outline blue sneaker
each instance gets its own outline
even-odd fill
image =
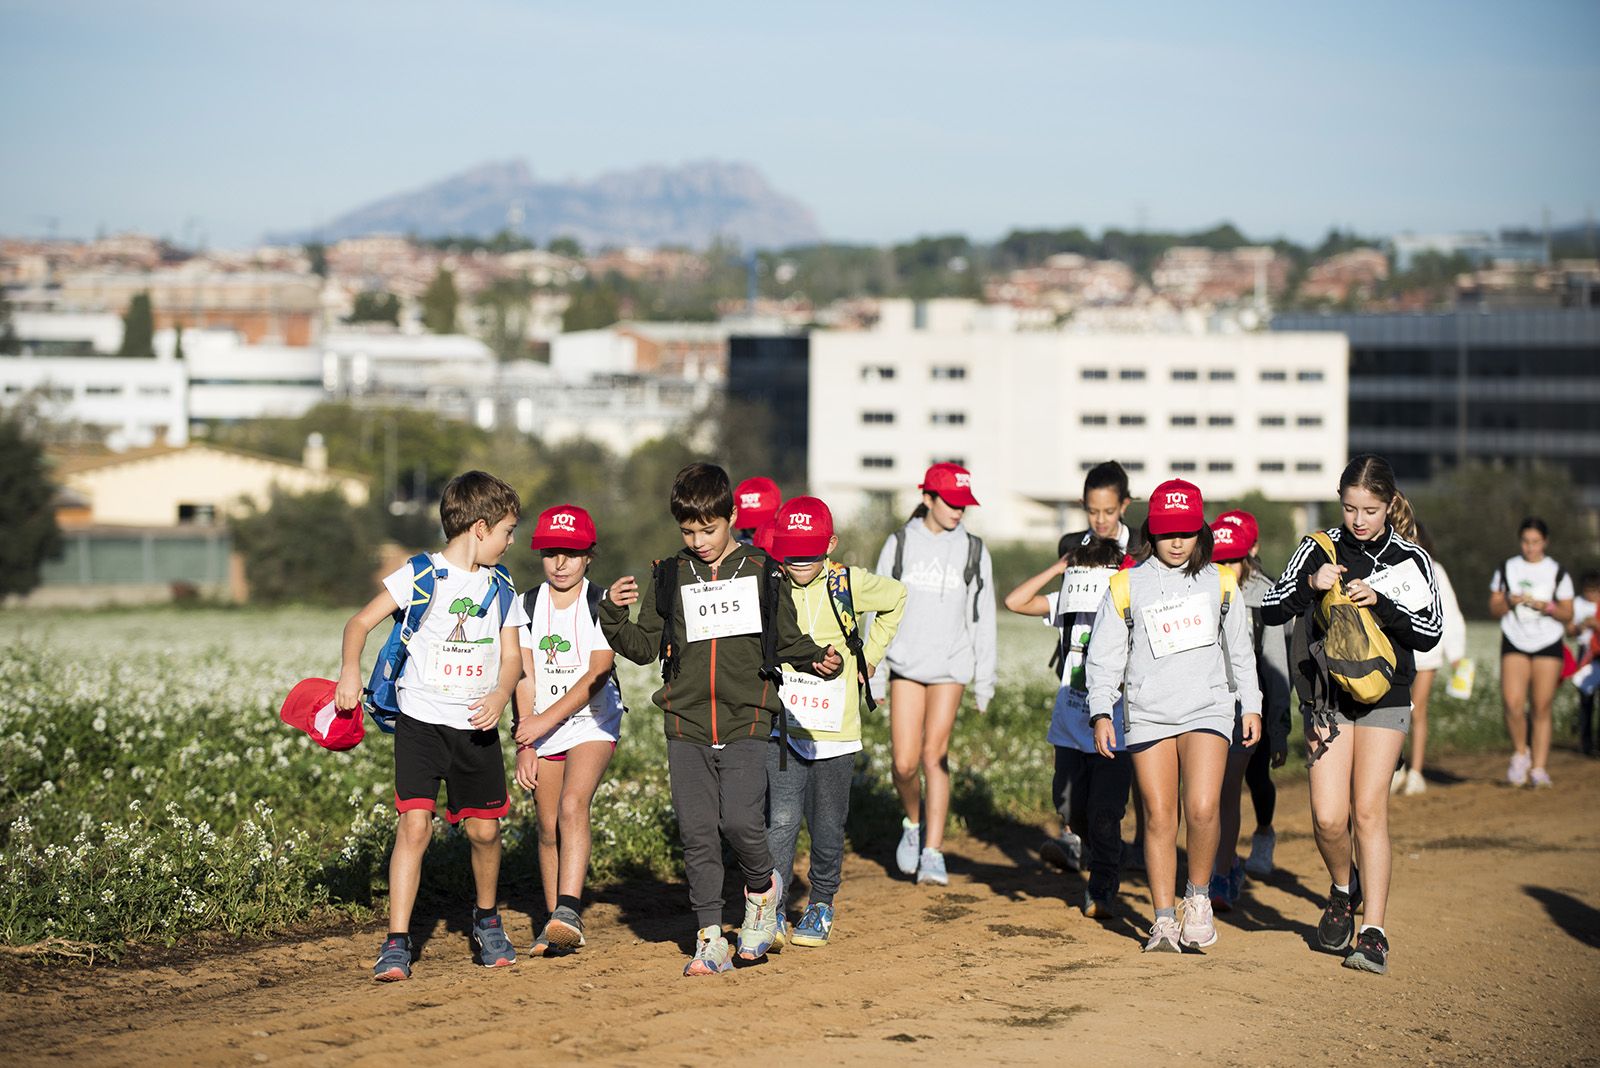
[[[407,938],[395,937],[386,939],[380,949],[380,954],[373,970],[374,980],[382,982],[399,981],[409,979],[411,972],[411,947]]]
[[[475,920],[471,934],[476,963],[485,967],[499,967],[510,966],[516,962],[516,955],[513,945],[504,932],[498,912],[479,917]]]
[[[1236,856],[1228,874],[1229,896],[1230,903],[1236,903],[1241,896],[1246,880],[1246,874],[1242,863]]]
[[[1228,875],[1212,875],[1209,886],[1209,897],[1214,911],[1220,913],[1231,911],[1233,904],[1232,884]]]
[[[827,946],[834,918],[833,905],[814,903],[809,905],[802,919],[795,926],[790,940],[795,946],[818,948]]]

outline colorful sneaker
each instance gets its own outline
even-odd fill
[[[1417,796],[1426,792],[1427,787],[1423,775],[1415,767],[1407,770],[1406,780],[1403,792],[1404,796]]]
[[[545,940],[549,948],[556,952],[571,952],[586,945],[581,919],[574,910],[566,906],[559,906],[552,914],[541,937]]]
[[[516,954],[513,946],[503,929],[498,912],[475,919],[471,934],[476,963],[485,967],[499,967],[510,966],[516,962]]]
[[[1055,867],[1076,872],[1082,872],[1082,839],[1068,830],[1057,837],[1046,839],[1040,848],[1041,859]]]
[[[1357,901],[1355,895],[1360,893],[1352,882],[1352,893],[1341,892],[1335,887],[1330,887],[1329,899],[1317,928],[1317,943],[1323,949],[1330,952],[1341,952],[1350,945],[1354,932],[1354,914]]]
[[[776,952],[783,950],[791,941],[792,930],[784,912],[784,906],[780,905],[777,910],[776,926],[771,951]]]
[[[1343,967],[1379,974],[1386,974],[1389,945],[1385,936],[1375,928],[1367,927],[1362,930],[1356,938],[1355,945],[1345,957]]]
[[[947,886],[949,881],[945,862],[942,851],[928,847],[921,851],[916,877],[916,881],[919,885],[928,884]]]
[[[1211,901],[1204,893],[1183,899],[1181,932],[1179,938],[1181,945],[1196,948],[1206,948],[1216,943],[1218,937],[1213,918]]]
[[[373,970],[373,976],[376,981],[389,982],[406,980],[410,978],[412,953],[409,938],[399,937],[387,938],[381,947],[379,956]]]
[[[1236,903],[1242,895],[1242,891],[1247,880],[1242,862],[1235,856],[1228,874],[1228,890],[1230,906]]]
[[[1274,871],[1275,831],[1270,831],[1264,834],[1258,833],[1252,835],[1250,856],[1244,863],[1244,870],[1251,875],[1261,878],[1269,877]]]
[[[1535,768],[1530,771],[1529,780],[1530,785],[1536,788],[1549,788],[1554,784],[1547,770],[1543,768]]]
[[[745,916],[738,935],[738,955],[742,960],[753,961],[766,954],[772,948],[776,938],[779,919],[778,903],[779,899],[777,876],[774,872],[767,891],[761,894],[755,894],[745,889]]]
[[[1114,915],[1115,901],[1115,894],[1106,894],[1097,896],[1086,890],[1082,907],[1083,914],[1086,918],[1099,919],[1107,919]]]
[[[682,973],[686,976],[700,976],[721,974],[732,968],[732,950],[720,927],[713,924],[697,931],[697,949]]]
[[[1407,782],[1407,768],[1403,765],[1396,769],[1391,778],[1390,787],[1389,791],[1392,796],[1401,794]]]
[[[1176,918],[1157,917],[1149,932],[1149,937],[1141,952],[1162,952],[1181,953],[1180,941],[1180,927]]]
[[[811,903],[799,923],[795,925],[791,938],[792,943],[797,946],[813,948],[825,947],[828,943],[834,918],[834,907],[829,904]]]
[[[530,948],[530,954],[537,957],[549,955],[551,941],[549,920],[541,929]]]
[[[1229,877],[1225,875],[1213,875],[1210,881],[1208,893],[1211,905],[1215,912],[1224,913],[1232,910],[1232,895]]]
[[[918,871],[918,862],[920,851],[920,825],[914,823],[908,818],[902,818],[902,835],[896,849],[896,864],[901,873],[908,876],[915,876]]]
[[[1527,785],[1531,764],[1531,754],[1527,752],[1517,752],[1512,756],[1507,772],[1506,779],[1509,784],[1515,786],[1522,786]]]

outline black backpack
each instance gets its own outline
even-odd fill
[[[591,624],[598,619],[598,608],[607,588],[589,580],[585,598]],[[523,605],[525,614],[529,617],[528,626],[531,632],[534,611],[540,586],[535,586],[523,593]],[[609,676],[610,683],[615,686],[620,700],[621,696],[620,680],[614,665]]]
[[[964,584],[973,590],[973,621],[977,622],[979,618],[979,601],[984,585],[981,575],[982,540],[969,531],[967,535],[968,541],[968,553],[963,575]],[[891,577],[898,581],[902,578],[906,537],[905,527],[901,527],[895,530],[892,536],[895,544],[894,562],[892,566]]]

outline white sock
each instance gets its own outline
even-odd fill
[[[1334,891],[1348,895],[1350,892],[1350,884],[1334,884]]]
[[[1386,939],[1386,933],[1383,927],[1377,925],[1365,924],[1361,927],[1361,934],[1369,930],[1376,931],[1382,937]]]

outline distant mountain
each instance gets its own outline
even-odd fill
[[[589,249],[608,245],[684,245],[703,248],[718,236],[736,239],[744,248],[772,248],[818,242],[822,235],[809,208],[774,189],[757,169],[745,164],[704,161],[673,167],[652,166],[600,175],[592,181],[553,182],[537,180],[524,160],[486,164],[417,190],[393,195],[343,214],[313,233],[275,234],[274,240],[293,241],[315,238],[327,241],[375,233],[415,234],[420,237],[459,235],[491,236],[508,227],[540,243],[561,235],[573,236]]]

